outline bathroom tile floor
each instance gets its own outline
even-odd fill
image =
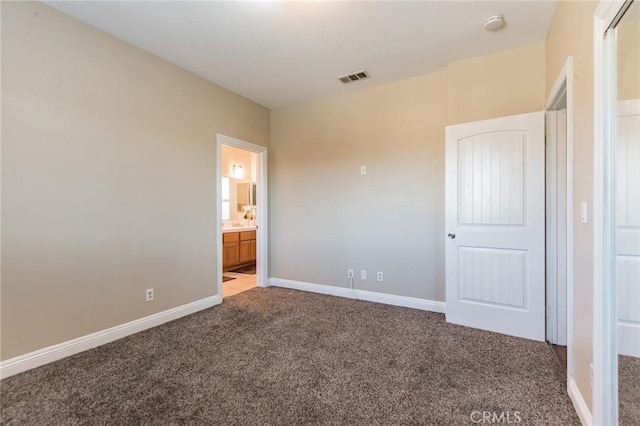
[[[236,278],[234,279],[223,283],[222,297],[225,298],[243,292],[252,288],[256,287],[256,274],[245,274],[233,272],[226,272],[222,275]]]

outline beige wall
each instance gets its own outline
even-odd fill
[[[445,299],[444,263],[444,130],[447,124],[478,120],[543,110],[545,96],[544,43],[449,64],[447,70],[283,109],[272,111],[271,132],[271,272],[272,277],[347,287],[346,269],[356,269],[355,287],[360,289],[440,301]],[[385,272],[385,282],[381,284],[375,281],[374,271]],[[370,272],[368,281],[358,279],[361,268]],[[369,175],[359,176],[359,165],[368,165]]]
[[[580,224],[580,202],[587,202],[589,207],[588,216],[592,218],[593,185],[593,15],[598,2],[558,1],[546,43],[546,92],[548,93],[556,80],[568,56],[573,55],[574,61],[574,175],[574,272],[574,338],[575,380],[584,399],[591,408],[592,396],[589,377],[592,354],[593,276],[591,267],[593,256],[593,223]]]
[[[346,275],[348,267],[356,270],[355,288],[360,289],[444,301],[444,131],[446,123],[446,75],[443,71],[271,112],[270,185],[271,208],[270,275],[279,278],[344,287],[348,286]],[[375,271],[384,271],[385,281],[379,284],[375,279]],[[361,268],[368,271],[368,281],[359,280]],[[368,175],[360,176],[360,165],[367,165]]]
[[[545,43],[539,43],[534,45],[452,63],[447,66],[448,80],[448,124],[455,124],[538,111],[544,109],[545,95]]]
[[[216,227],[215,160],[216,132],[261,145],[268,145],[270,111],[40,3],[2,2],[2,346],[1,359],[6,359],[216,294]],[[144,289],[155,287],[155,302],[144,303]]]

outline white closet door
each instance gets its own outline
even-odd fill
[[[618,107],[616,159],[616,222],[617,226],[616,257],[616,283],[618,326],[618,353],[630,356],[640,357],[640,100],[620,101]]]

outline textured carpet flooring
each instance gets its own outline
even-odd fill
[[[1,381],[1,424],[60,425],[88,424],[135,425],[205,424],[276,425],[329,424],[333,425],[472,424],[471,416],[483,411],[521,419],[520,424],[580,424],[565,391],[565,375],[551,348],[545,344],[448,324],[440,314],[276,288],[256,288],[229,298],[222,305]]]
[[[640,358],[619,355],[619,360],[619,422],[620,426],[636,426],[640,424]]]

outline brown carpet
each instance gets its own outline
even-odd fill
[[[565,376],[549,345],[448,324],[440,314],[277,288],[256,288],[229,298],[221,305],[1,381],[1,424],[61,424],[157,425],[180,424],[209,425],[288,425],[321,424],[326,425],[473,424],[471,414],[484,411],[522,419],[519,424],[580,424],[565,391]]]
[[[619,416],[618,414],[620,426],[634,425],[636,426],[640,424],[640,358],[619,355],[619,363]]]

